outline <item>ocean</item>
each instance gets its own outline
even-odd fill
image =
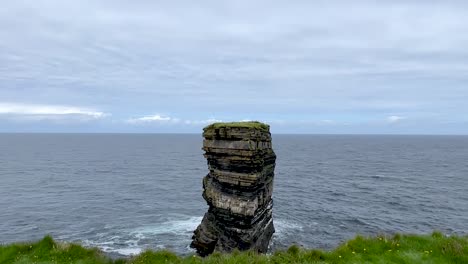
[[[192,253],[189,247],[193,230],[197,227],[208,207],[202,197],[202,178],[209,172],[201,149],[202,139],[201,134],[0,134],[0,243],[38,240],[48,233],[58,241],[78,242],[86,246],[98,247],[111,255],[118,256],[136,254],[145,249],[168,249],[180,254]],[[276,232],[271,243],[272,250],[295,244],[309,248],[331,249],[358,234],[365,235],[403,233],[427,233],[437,230],[450,234],[468,234],[468,136],[397,136],[375,135],[273,135],[273,147],[277,155],[274,185],[274,221]]]

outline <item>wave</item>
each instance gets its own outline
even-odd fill
[[[167,234],[174,234],[178,235],[185,234],[188,232],[193,232],[196,228],[202,221],[202,217],[189,217],[191,218],[180,220],[172,220],[147,226],[140,227],[132,231],[131,233],[138,237],[143,238],[147,235],[152,235],[152,236],[156,235]]]
[[[142,248],[123,248],[119,249],[112,250],[109,252],[114,252],[119,254],[127,256],[136,255],[140,254],[143,250]]]
[[[304,226],[292,220],[282,219],[277,219],[273,218],[273,222],[275,227],[275,233],[274,235],[275,239],[280,239],[280,240],[285,237],[303,230]]]
[[[158,250],[168,248],[175,251],[186,252],[187,246],[190,242],[192,232],[194,231],[201,221],[203,217],[187,216],[179,216],[160,223],[156,223],[135,228],[125,229],[117,235],[113,234],[101,235],[97,236],[95,241],[84,241],[85,244],[99,248],[103,251],[109,253],[114,253],[123,256],[129,256],[138,254],[147,249]],[[168,244],[167,241],[172,241],[172,244]]]
[[[106,253],[115,254],[118,256],[129,256],[136,255],[147,249],[157,250],[164,249],[169,249],[178,253],[185,254],[192,251],[188,246],[190,243],[193,232],[202,221],[202,217],[196,216],[173,216],[172,218],[162,222],[138,227],[125,229],[109,228],[108,232],[102,233],[96,233],[94,239],[89,239],[82,242],[88,246],[97,247]],[[281,244],[289,239],[290,237],[303,231],[304,226],[296,221],[288,219],[279,219],[273,218],[276,231],[273,238],[276,242]]]

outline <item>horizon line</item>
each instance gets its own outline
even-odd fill
[[[198,133],[196,132],[1,132],[0,130],[0,135],[13,134],[70,134],[70,135],[77,134],[100,135],[125,135],[129,134],[140,135],[202,135],[202,132]],[[400,133],[273,133],[269,132],[273,135],[299,135],[328,136],[468,136],[468,134],[434,134]]]

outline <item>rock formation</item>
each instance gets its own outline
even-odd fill
[[[266,253],[274,228],[272,218],[272,197],[274,172],[276,156],[272,149],[271,136],[268,125],[257,122],[237,122],[233,123],[216,123],[204,128],[204,140],[203,145],[204,155],[208,162],[209,172],[203,180],[203,197],[207,201],[209,208],[201,223],[194,232],[191,247],[197,250],[198,255],[205,256],[215,251],[229,252],[234,249],[245,250],[251,249],[261,253]]]

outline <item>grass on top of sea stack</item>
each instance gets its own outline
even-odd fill
[[[368,237],[359,236],[344,243],[333,251],[327,251],[304,249],[297,246],[291,246],[288,250],[274,252],[270,255],[260,255],[253,252],[241,252],[237,251],[230,254],[215,253],[205,258],[194,256],[180,257],[168,251],[147,251],[128,259],[111,260],[96,249],[86,249],[76,244],[57,243],[47,236],[40,241],[33,243],[4,245],[0,246],[0,264],[18,264],[35,263],[39,264],[64,263],[86,264],[90,263],[101,264],[126,264],[179,263],[204,263],[208,264],[229,263],[249,264],[254,263],[367,263],[456,263],[464,264],[468,263],[468,236],[446,236],[438,232],[428,235],[403,235]]]
[[[256,121],[243,121],[239,122],[220,122],[211,124],[205,127],[204,130],[216,129],[225,128],[248,128],[255,129],[263,131],[269,131],[270,126],[267,124]]]

